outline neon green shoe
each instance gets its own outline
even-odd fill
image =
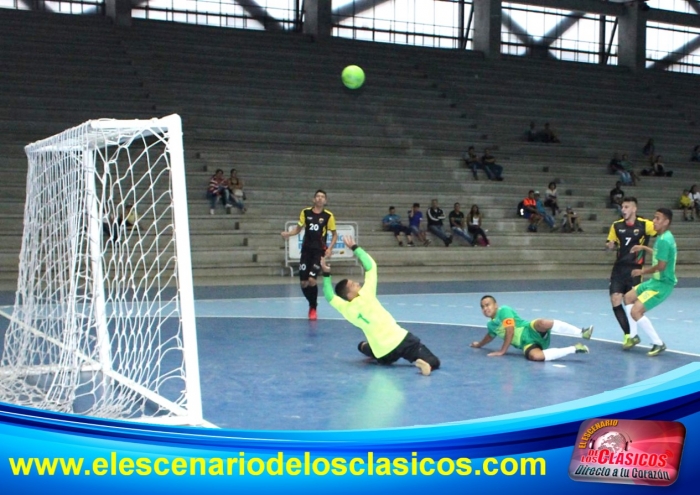
[[[582,338],[585,339],[590,339],[592,335],[594,327],[592,325],[588,327],[582,329]]]
[[[579,353],[586,354],[590,352],[588,347],[585,345],[580,343],[576,343],[574,347],[575,347],[576,351],[574,352]]]
[[[638,335],[634,337],[629,337],[629,335],[625,335],[625,340],[623,343],[622,349],[626,351],[629,350],[641,342],[641,340],[639,336]]]
[[[662,343],[661,345],[653,345],[651,350],[646,354],[649,356],[656,356],[667,349],[666,345]]]

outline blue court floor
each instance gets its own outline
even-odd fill
[[[601,281],[575,282],[555,281],[508,284],[501,282],[465,283],[382,284],[380,276],[379,299],[405,328],[418,336],[442,360],[442,367],[427,378],[405,360],[388,367],[367,363],[356,348],[363,335],[320,298],[318,322],[306,320],[307,304],[297,285],[215,288],[196,288],[196,307],[204,419],[223,428],[292,430],[367,429],[433,424],[470,420],[547,406],[595,395],[653,377],[700,359],[700,337],[698,333],[700,289],[695,281],[682,282],[667,301],[648,314],[670,351],[653,358],[647,356],[648,341],[628,352],[621,351],[621,331],[612,314],[606,284]],[[469,348],[469,344],[484,337],[486,320],[479,309],[479,299],[486,293],[494,295],[500,304],[514,307],[524,319],[557,318],[578,326],[595,325],[593,339],[587,342],[591,354],[574,354],[553,362],[535,363],[526,361],[519,350],[512,348],[504,357],[486,357],[487,352],[500,348],[499,340],[482,349]],[[554,335],[551,347],[572,346],[578,339]],[[8,323],[0,317],[0,335]]]

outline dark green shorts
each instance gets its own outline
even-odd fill
[[[534,329],[534,319],[527,328],[523,330],[521,341],[523,352],[527,355],[530,348],[534,346],[543,350],[548,349],[550,345],[551,334],[550,330],[543,334]]]

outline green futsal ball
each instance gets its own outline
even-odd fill
[[[343,69],[342,74],[342,81],[345,86],[350,89],[357,89],[361,87],[364,83],[365,79],[365,75],[363,69],[358,66],[354,65],[349,65]]]

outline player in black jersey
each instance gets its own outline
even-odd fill
[[[622,199],[621,210],[622,218],[611,225],[608,236],[606,246],[608,250],[617,250],[617,257],[612,269],[609,290],[613,312],[624,333],[623,350],[629,350],[640,342],[636,329],[636,323],[631,323],[629,316],[630,308],[623,307],[623,295],[641,282],[641,276],[632,276],[632,271],[643,267],[645,250],[632,253],[632,248],[638,245],[647,246],[651,237],[656,235],[652,221],[637,216],[637,200],[633,197],[626,197]]]
[[[303,230],[305,231],[302,245],[299,269],[300,283],[302,291],[309,303],[309,320],[317,320],[317,306],[318,290],[316,278],[321,268],[320,261],[323,256],[330,258],[332,247],[336,244],[337,235],[334,215],[326,209],[327,195],[325,191],[318,189],[314,196],[314,206],[301,210],[298,224],[294,229],[280,233],[285,239],[297,235]],[[333,234],[329,247],[326,243],[328,230]]]

